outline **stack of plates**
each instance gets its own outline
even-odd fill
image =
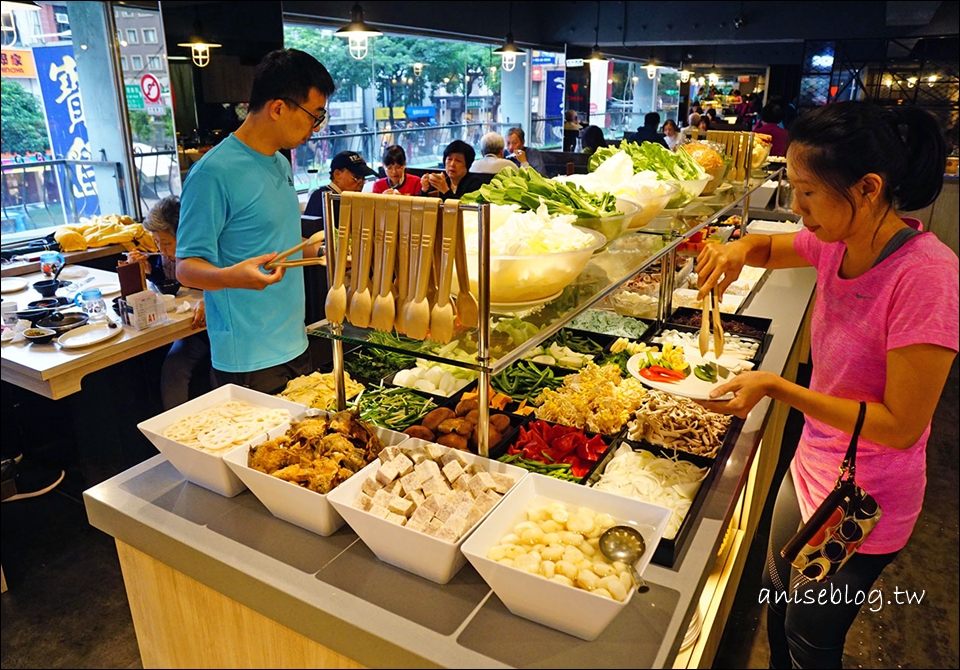
[[[680,651],[686,650],[696,642],[702,629],[703,621],[699,604],[699,602],[691,620],[680,648]]]

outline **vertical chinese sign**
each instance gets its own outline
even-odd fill
[[[54,158],[59,159],[88,161],[92,159],[84,113],[80,93],[80,85],[72,45],[34,46],[33,53],[42,94]],[[71,192],[76,206],[76,217],[100,214],[94,167],[87,165],[73,165],[60,168],[59,173],[61,181]]]

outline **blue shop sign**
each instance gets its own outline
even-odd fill
[[[541,55],[537,56],[532,56],[532,65],[554,65],[556,61],[554,55]]]
[[[436,106],[423,106],[419,107],[409,106],[406,109],[406,115],[408,119],[427,118],[436,117]]]

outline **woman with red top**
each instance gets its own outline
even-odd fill
[[[373,187],[373,193],[380,193],[410,195],[419,195],[421,188],[421,181],[419,177],[406,174],[406,156],[403,148],[398,145],[391,145],[385,150],[382,159],[382,163],[387,176],[376,181]]]
[[[786,162],[795,194],[794,211],[802,216],[803,230],[791,235],[750,235],[729,245],[708,245],[697,259],[701,299],[715,285],[722,291],[736,280],[745,264],[770,268],[813,266],[817,271],[817,295],[811,323],[812,378],[808,389],[765,371],[744,372],[711,392],[712,398],[732,391],[734,400],[703,402],[708,409],[744,417],[765,395],[802,411],[805,423],[795,455],[775,501],[761,598],[768,602],[767,624],[772,668],[841,667],[845,636],[878,576],[908,541],[921,510],[926,482],[925,452],[932,417],[960,344],[958,259],[933,233],[920,233],[920,222],[896,213],[921,209],[934,201],[941,190],[946,148],[937,120],[917,107],[885,108],[862,102],[841,102],[814,110],[798,118],[792,127]],[[831,492],[863,402],[867,410],[858,445],[856,483],[879,502],[881,519],[861,547],[828,582],[810,582],[779,555],[781,549]],[[851,594],[840,602],[829,596],[837,591]]]

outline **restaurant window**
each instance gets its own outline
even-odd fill
[[[386,146],[398,144],[406,151],[408,166],[439,168],[444,148],[454,139],[462,139],[479,150],[481,137],[488,131],[503,133],[519,119],[507,120],[502,109],[500,90],[501,77],[499,57],[492,54],[494,45],[394,34],[387,34],[370,40],[368,55],[362,60],[351,59],[347,41],[334,35],[335,28],[303,23],[284,22],[284,46],[309,52],[327,67],[338,87],[326,106],[331,119],[317,139],[312,139],[294,150],[292,160],[297,186],[301,191],[315,188],[329,180],[329,161],[342,150],[358,151],[376,170]]]
[[[143,40],[145,44],[156,44],[158,40],[157,39],[157,33],[156,29],[148,28],[143,28]]]

